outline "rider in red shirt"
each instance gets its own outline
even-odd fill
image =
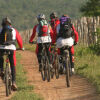
[[[72,37],[74,36],[74,45],[73,45],[72,46],[70,50],[70,55],[71,65],[73,73],[74,73],[74,46],[75,45],[78,43],[78,33],[73,25],[72,24],[72,28],[74,35]],[[57,27],[57,31],[56,29],[58,35],[59,33],[60,27],[60,23]],[[61,50],[59,48],[58,50],[58,54],[61,54]],[[64,15],[61,17],[68,17],[69,19],[68,15]]]
[[[12,88],[13,90],[17,90],[17,87],[15,82],[16,80],[16,72],[15,68],[16,64],[16,49],[15,42],[14,44],[4,45],[5,46],[0,46],[0,67],[1,73],[0,73],[2,77],[4,76],[3,65],[4,61],[3,56],[5,50],[9,50],[10,52],[9,59],[11,67],[12,81]],[[0,33],[2,33],[2,30],[6,27],[8,27],[12,29],[12,37],[13,41],[16,41],[17,39],[17,42],[20,48],[23,49],[23,44],[22,39],[19,33],[16,29],[11,26],[11,20],[7,17],[3,19],[2,22],[2,28]],[[0,44],[2,41],[3,40],[0,40]]]
[[[50,25],[53,31],[54,32],[49,35],[51,35],[52,43],[55,43],[56,41],[57,33],[56,32],[56,28],[57,26],[60,22],[58,17],[56,13],[57,12],[52,12],[50,15]]]
[[[53,32],[51,28],[49,26],[47,22],[46,22],[47,24],[47,28],[48,26],[47,31],[48,32],[43,32],[43,34],[40,28],[40,22],[45,21],[47,20],[45,19],[45,15],[43,14],[39,14],[37,18],[38,22],[38,24],[34,26],[32,34],[29,41],[31,43],[35,37],[37,33],[37,43],[36,52],[39,64],[39,71],[41,71],[41,56],[42,48],[43,48],[42,44],[45,44],[47,51],[46,49],[48,57],[51,68],[52,66],[50,59],[50,54],[49,50],[50,44],[52,41],[50,35],[51,34],[53,34]],[[41,35],[42,36],[39,35],[40,33]]]

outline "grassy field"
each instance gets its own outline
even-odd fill
[[[28,84],[26,77],[25,73],[26,75],[26,73],[23,69],[23,67],[19,62],[21,58],[21,57],[18,53],[17,56],[17,68],[16,66],[17,70],[16,68],[17,72],[17,78],[16,83],[17,81],[18,90],[14,96],[14,97],[11,98],[11,100],[43,100],[41,99],[34,93],[33,93],[32,89],[33,91],[34,87]]]
[[[89,48],[80,46],[79,46],[75,48],[75,53],[76,51],[75,56],[75,68],[77,73],[82,76],[87,78],[97,89],[97,93],[98,91],[100,94],[100,56],[95,53],[97,52],[95,52]]]

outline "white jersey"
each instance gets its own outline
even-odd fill
[[[57,39],[56,44],[57,48],[62,48],[64,46],[72,46],[74,43],[74,41],[72,37],[67,38],[63,38],[61,37]],[[59,23],[56,29],[57,33],[58,36],[60,28],[60,24]]]
[[[42,36],[37,38],[37,43],[50,43],[51,42],[51,38],[50,35],[46,35],[48,36]],[[39,24],[36,29],[36,32],[39,33]],[[48,34],[50,34],[50,30],[48,28]]]
[[[0,49],[7,49],[12,50],[16,50],[16,46],[13,44],[9,45],[0,45]],[[12,39],[15,40],[16,40],[16,31],[13,27],[12,29]],[[1,33],[1,32],[0,31],[0,33]]]

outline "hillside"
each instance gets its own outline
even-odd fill
[[[0,23],[2,19],[5,16],[9,16],[13,23],[15,27],[19,30],[28,29],[28,28],[32,28],[35,22],[36,22],[36,18],[37,14],[42,13],[46,14],[47,16],[47,18],[49,18],[49,14],[53,11],[56,11],[60,17],[64,13],[69,15],[73,18],[76,18],[80,16],[81,16],[81,14],[79,10],[79,9],[82,5],[83,4],[87,1],[85,0],[0,0]]]

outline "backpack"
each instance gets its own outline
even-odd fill
[[[7,26],[3,28],[0,34],[0,44],[3,45],[7,45],[14,44],[14,40],[12,38],[12,30],[10,26]]]
[[[48,24],[46,20],[41,20],[39,23],[39,31],[38,36],[43,36],[41,35],[45,33],[48,34]]]
[[[67,38],[72,37],[73,33],[72,28],[71,19],[68,17],[61,17],[60,20],[60,26],[59,35],[63,38]]]

